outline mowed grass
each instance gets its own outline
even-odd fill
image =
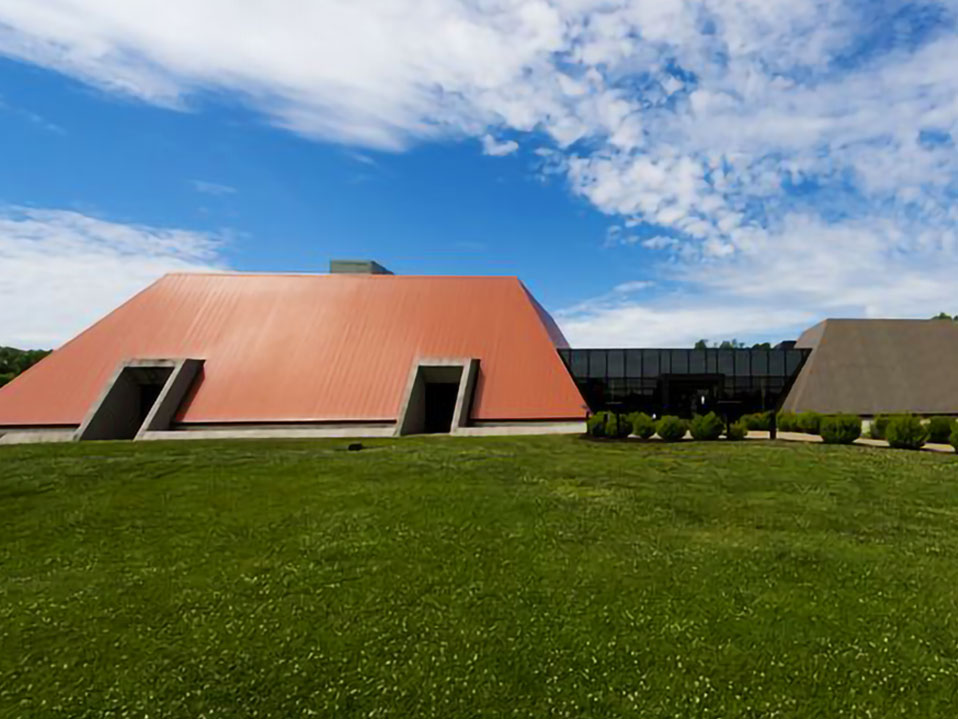
[[[120,443],[0,448],[0,716],[35,717],[954,717],[958,706],[958,458],[921,453],[778,443],[680,444],[603,443],[568,437],[376,440],[363,452],[346,452],[344,441]]]

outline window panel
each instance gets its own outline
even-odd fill
[[[607,375],[606,368],[607,370],[606,350],[591,350],[589,360],[589,371],[588,376],[592,378],[603,378]]]
[[[692,374],[706,374],[708,371],[706,357],[707,352],[704,350],[694,350],[689,353],[689,372]]]
[[[770,364],[769,374],[779,376],[783,376],[786,374],[785,357],[785,353],[782,351],[776,351],[772,353]]]
[[[608,377],[625,377],[625,354],[624,350],[608,350]]]
[[[788,350],[786,353],[786,376],[791,376],[796,373],[796,372],[802,363],[804,353],[797,350]]]
[[[769,372],[769,352],[765,350],[752,350],[750,351],[752,367],[751,368],[751,375],[758,376],[767,375]]]
[[[643,364],[643,377],[656,377],[661,373],[660,358],[660,352],[657,350],[642,350]]]
[[[576,350],[571,352],[571,365],[574,376],[578,378],[586,377],[588,374],[588,352],[586,351]]]
[[[671,350],[671,367],[670,372],[673,374],[687,374],[689,371],[689,355],[688,351],[682,350]]]
[[[728,376],[734,376],[734,358],[732,350],[717,350],[718,366],[718,373]]]

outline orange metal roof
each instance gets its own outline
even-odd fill
[[[480,369],[471,416],[474,420],[570,419],[584,416],[585,404],[554,348],[566,342],[555,325],[517,278],[323,275],[174,274],[162,278],[0,390],[0,425],[78,425],[121,360],[135,358],[193,357],[206,360],[201,376],[177,417],[181,422],[396,420],[411,364],[418,358],[479,357]]]

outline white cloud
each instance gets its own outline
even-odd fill
[[[543,173],[566,173],[571,189],[616,219],[611,241],[659,258],[681,294],[667,298],[670,305],[702,310],[701,322],[683,309],[670,323],[647,322],[639,310],[667,311],[664,296],[651,305],[566,311],[569,334],[621,343],[629,334],[617,318],[631,317],[669,336],[683,326],[691,336],[771,331],[830,312],[927,315],[954,304],[954,292],[941,278],[958,271],[954,237],[958,219],[958,154],[951,143],[921,143],[923,129],[958,139],[958,1],[931,0],[916,11],[907,3],[869,3],[858,0],[655,0],[277,0],[270,2],[156,0],[0,0],[0,53],[60,70],[97,86],[175,108],[190,108],[208,89],[237,96],[282,128],[324,140],[391,150],[440,137],[478,137],[487,155],[514,152],[526,132],[534,132]],[[926,19],[936,6],[942,15],[937,24]],[[730,326],[703,332],[721,320]],[[611,327],[627,333],[617,340]]]
[[[492,136],[487,134],[482,137],[482,146],[484,154],[492,156],[504,156],[512,153],[519,149],[519,144],[512,140],[506,141],[498,141]]]
[[[54,347],[74,335],[167,272],[215,270],[222,267],[217,254],[224,238],[206,233],[109,222],[72,211],[0,207],[0,344],[28,348]]]
[[[572,346],[689,346],[697,339],[723,340],[734,337],[751,341],[794,339],[800,331],[825,317],[929,317],[940,311],[954,311],[958,304],[954,278],[958,277],[958,234],[915,236],[901,233],[894,223],[876,220],[828,225],[813,217],[790,215],[776,232],[753,230],[747,238],[744,232],[737,238],[741,249],[732,258],[692,259],[657,268],[675,290],[640,302],[612,294],[594,298],[557,313],[556,317]]]

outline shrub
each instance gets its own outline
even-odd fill
[[[891,418],[887,415],[878,414],[871,420],[869,433],[871,438],[881,440],[885,439],[885,434],[887,426]]]
[[[777,426],[780,431],[793,432],[800,430],[797,423],[797,415],[790,412],[780,412],[777,417]]]
[[[604,412],[598,412],[587,419],[587,435],[594,437],[604,437],[608,413]]]
[[[955,449],[958,453],[958,423],[956,423],[953,431],[950,437],[950,443]]]
[[[605,436],[609,438],[621,439],[626,438],[632,433],[632,425],[627,416],[618,414],[613,412],[608,412],[605,429]]]
[[[640,412],[632,414],[632,428],[633,434],[642,439],[648,439],[654,435],[656,431],[656,423],[649,415]]]
[[[927,426],[928,432],[928,442],[932,443],[943,444],[949,443],[950,437],[955,428],[958,427],[953,419],[947,417],[937,416],[930,419]]]
[[[740,420],[744,423],[748,430],[753,431],[769,431],[771,422],[770,413],[766,412],[753,413],[755,414],[746,415]]]
[[[745,424],[740,420],[729,427],[726,436],[728,440],[735,441],[740,441],[745,440],[748,430]]]
[[[896,448],[918,450],[927,442],[928,431],[919,418],[913,415],[902,415],[890,420],[885,430],[886,438],[890,446]]]
[[[658,422],[656,426],[657,433],[662,440],[668,442],[677,442],[684,438],[687,430],[687,423],[683,420],[674,416],[664,416]]]
[[[816,435],[820,434],[820,429],[822,417],[819,413],[813,412],[805,412],[797,415],[797,424],[799,432]]]
[[[822,418],[820,426],[821,436],[826,444],[851,444],[861,436],[862,428],[861,418],[855,415],[836,415]]]
[[[695,416],[692,421],[689,428],[693,439],[701,441],[713,441],[719,439],[724,429],[724,424],[720,417],[713,412],[703,416],[699,415]]]

